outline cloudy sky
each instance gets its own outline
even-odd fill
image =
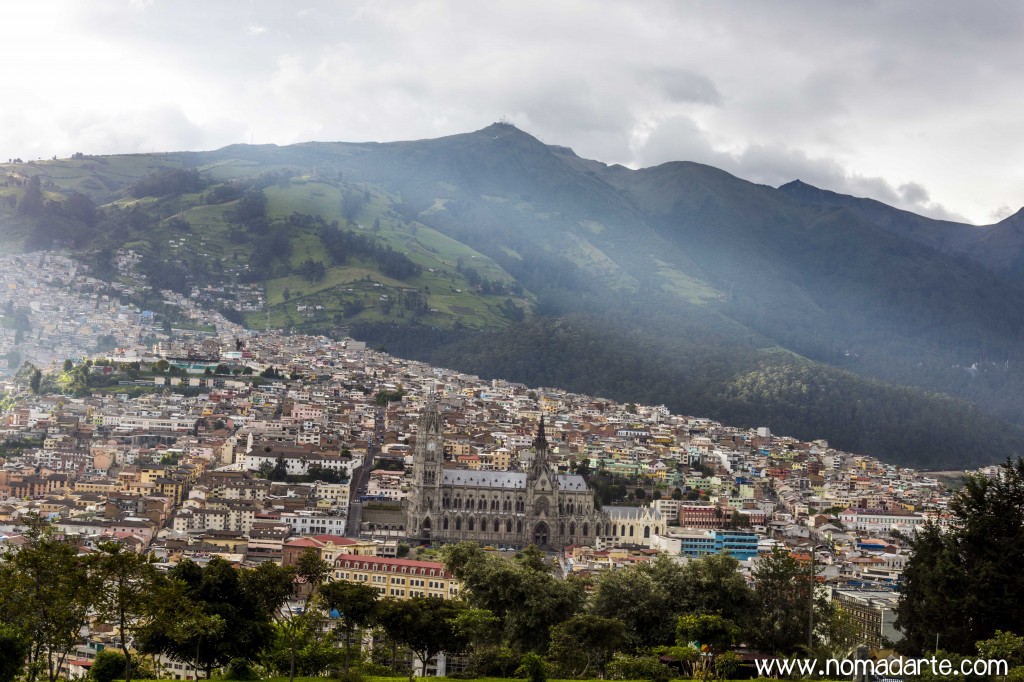
[[[151,0],[35,0],[0,4],[0,159],[214,148],[237,142],[286,144],[305,140],[380,141],[434,137],[478,129],[504,117],[547,143],[571,146],[582,156],[638,168],[677,159],[708,163],[755,182],[777,185],[797,178],[822,187],[877,199],[929,215],[991,224],[1024,204],[1024,3],[947,0],[808,1],[557,0],[384,2]]]

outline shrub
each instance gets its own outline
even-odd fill
[[[609,679],[632,680],[642,679],[657,682],[668,682],[672,677],[670,669],[659,661],[655,655],[638,656],[616,653],[607,667],[607,675]]]
[[[106,650],[98,653],[88,673],[89,679],[99,682],[110,682],[124,679],[126,663],[124,655],[117,651]],[[143,666],[138,657],[132,657],[132,679],[151,679],[155,677],[154,672]]]
[[[247,681],[258,680],[260,676],[253,662],[245,658],[237,657],[230,660],[225,670],[224,679],[230,680]]]
[[[347,671],[338,671],[331,675],[332,678],[341,682],[365,682],[365,677],[361,671],[355,669],[351,669]]]
[[[532,682],[546,682],[547,678],[546,664],[540,656],[534,653],[528,653],[521,658],[519,667],[516,671],[516,677],[525,678]]]

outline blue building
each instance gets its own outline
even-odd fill
[[[742,561],[758,556],[758,537],[754,532],[733,530],[710,530],[685,534],[681,538],[681,555],[692,558],[696,558],[706,554],[719,554],[727,552],[731,556]]]

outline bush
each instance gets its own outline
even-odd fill
[[[520,661],[520,665],[515,674],[518,677],[527,679],[531,682],[546,682],[547,678],[546,664],[540,656],[534,653],[528,653],[523,656]]]
[[[369,677],[407,677],[406,673],[394,669],[387,665],[368,661],[357,664],[356,670],[359,674]]]
[[[106,650],[98,653],[88,673],[89,679],[99,682],[110,682],[124,679],[126,663],[124,655],[117,651]],[[155,679],[155,674],[143,665],[137,657],[132,658],[132,679]]]
[[[253,662],[245,658],[237,657],[230,660],[225,670],[224,679],[231,680],[247,681],[258,680],[260,676]]]
[[[659,661],[655,655],[638,656],[616,653],[607,667],[607,675],[609,679],[632,680],[642,679],[657,682],[668,682],[672,677],[670,669]]]
[[[364,674],[360,671],[355,669],[351,669],[347,671],[338,671],[332,674],[330,678],[344,682],[365,682]]]
[[[716,656],[714,660],[714,665],[716,676],[720,679],[729,679],[733,678],[740,665],[741,660],[738,654],[732,651],[727,651]]]

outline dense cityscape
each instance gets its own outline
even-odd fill
[[[536,540],[554,561],[557,575],[595,577],[669,557],[681,564],[712,554],[729,554],[749,582],[760,558],[782,550],[811,568],[829,600],[854,618],[858,640],[876,649],[896,643],[896,588],[908,559],[908,543],[922,524],[949,525],[950,490],[939,477],[831,448],[826,440],[801,441],[771,432],[770,426],[740,428],[648,406],[476,377],[393,357],[360,342],[247,330],[183,297],[164,292],[164,310],[177,309],[176,322],[122,301],[138,291],[111,290],[68,257],[49,253],[6,258],[0,275],[7,298],[2,351],[16,360],[4,382],[3,448],[0,460],[0,548],[16,553],[39,520],[86,554],[111,541],[138,555],[151,555],[163,571],[190,560],[202,567],[218,557],[234,566],[293,565],[307,549],[329,564],[333,581],[367,581],[391,598],[458,597],[462,585],[436,554],[438,545],[473,538],[487,551],[510,556]],[[423,420],[426,409],[435,411],[446,482],[544,469],[581,482],[602,523],[577,529],[573,514],[550,514],[550,526],[562,519],[561,533],[530,538],[534,522],[547,514],[538,507],[507,509],[508,534],[467,518],[432,527],[435,543],[410,510],[425,508],[423,479],[416,474],[431,450]],[[116,644],[117,633],[93,619],[63,662],[62,675],[85,676],[98,651]],[[164,656],[160,662],[175,679],[195,677],[193,665]],[[444,656],[429,661],[430,671],[446,671]],[[408,584],[395,573],[430,576]],[[995,476],[995,466],[978,473]]]

